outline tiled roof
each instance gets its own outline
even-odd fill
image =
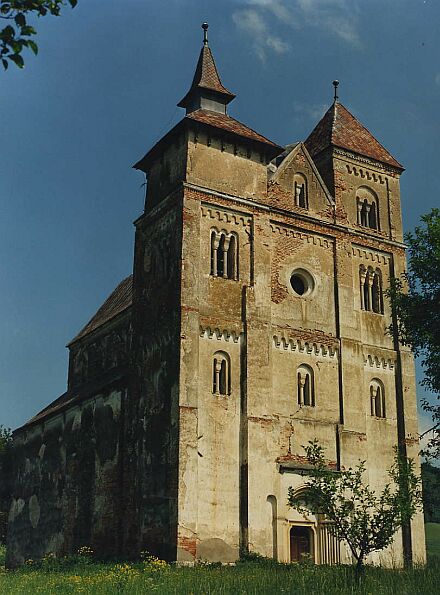
[[[337,101],[335,101],[311,133],[305,142],[305,145],[312,157],[316,155],[329,146],[336,146],[392,166],[399,169],[403,169],[403,167],[374,137],[342,104]]]
[[[283,151],[283,147],[281,147],[269,140],[265,137],[233,118],[227,115],[215,112],[200,109],[186,115],[185,119],[194,120],[208,125],[243,137],[254,141],[268,145],[281,151]]]
[[[132,275],[130,275],[121,282],[117,286],[91,319],[70,343],[73,343],[91,332],[110,320],[129,307],[132,303],[132,286],[133,284]]]
[[[222,94],[229,102],[236,96],[223,86],[220,79],[214,60],[211,50],[208,45],[204,45],[201,50],[196,68],[195,74],[189,91],[188,92],[178,105],[185,108],[186,98],[197,88],[207,89]]]

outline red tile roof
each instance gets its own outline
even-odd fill
[[[389,165],[403,171],[403,167],[345,107],[340,103],[336,101],[329,109],[311,133],[305,142],[306,147],[312,157],[316,155],[329,146],[334,146],[345,149],[358,154],[369,157],[375,160]]]
[[[181,107],[185,107],[189,95],[197,88],[207,89],[223,95],[228,102],[232,100],[235,96],[235,95],[225,88],[221,82],[214,60],[210,47],[206,45],[202,47],[197,64],[195,74],[190,89],[183,99],[177,104]]]
[[[117,286],[91,319],[75,337],[69,344],[73,343],[104,324],[131,306],[132,302],[132,288],[133,284],[132,275],[130,275],[121,282]]]
[[[284,148],[274,143],[252,129],[231,117],[227,115],[215,112],[200,109],[186,115],[185,119],[194,120],[210,126],[216,128],[229,132],[260,143],[263,143],[277,149],[284,150]]]

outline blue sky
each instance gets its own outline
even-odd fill
[[[209,39],[224,85],[237,94],[229,113],[281,145],[305,138],[332,100],[332,79],[340,79],[340,99],[407,169],[402,178],[402,207],[406,231],[413,228],[421,215],[440,203],[437,177],[440,152],[440,2],[433,0],[174,0],[159,2],[142,0],[81,0],[74,10],[66,9],[60,18],[41,18],[37,24],[40,55],[26,55],[26,67],[22,72],[13,66],[5,73],[0,73],[2,149],[0,164],[0,307],[0,423],[16,428],[66,389],[67,343],[86,322],[118,282],[131,271],[134,233],[132,222],[143,208],[143,176],[130,168],[183,114],[176,104],[189,88],[202,39],[201,21],[210,22]]]

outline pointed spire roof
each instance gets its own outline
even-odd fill
[[[310,134],[304,143],[311,156],[315,156],[325,149],[331,146],[342,148],[354,153],[368,157],[391,166],[402,171],[403,167],[348,110],[336,98],[334,102]]]
[[[204,30],[204,43],[200,53],[191,87],[183,99],[178,104],[179,107],[189,108],[193,105],[196,98],[207,92],[223,105],[227,105],[236,96],[223,86],[210,48],[208,44],[207,33],[208,26],[205,22],[202,26]]]

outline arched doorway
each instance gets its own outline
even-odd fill
[[[314,562],[313,532],[311,528],[306,526],[293,526],[290,530],[290,558],[291,562],[298,562],[304,560],[305,557],[309,557]]]

